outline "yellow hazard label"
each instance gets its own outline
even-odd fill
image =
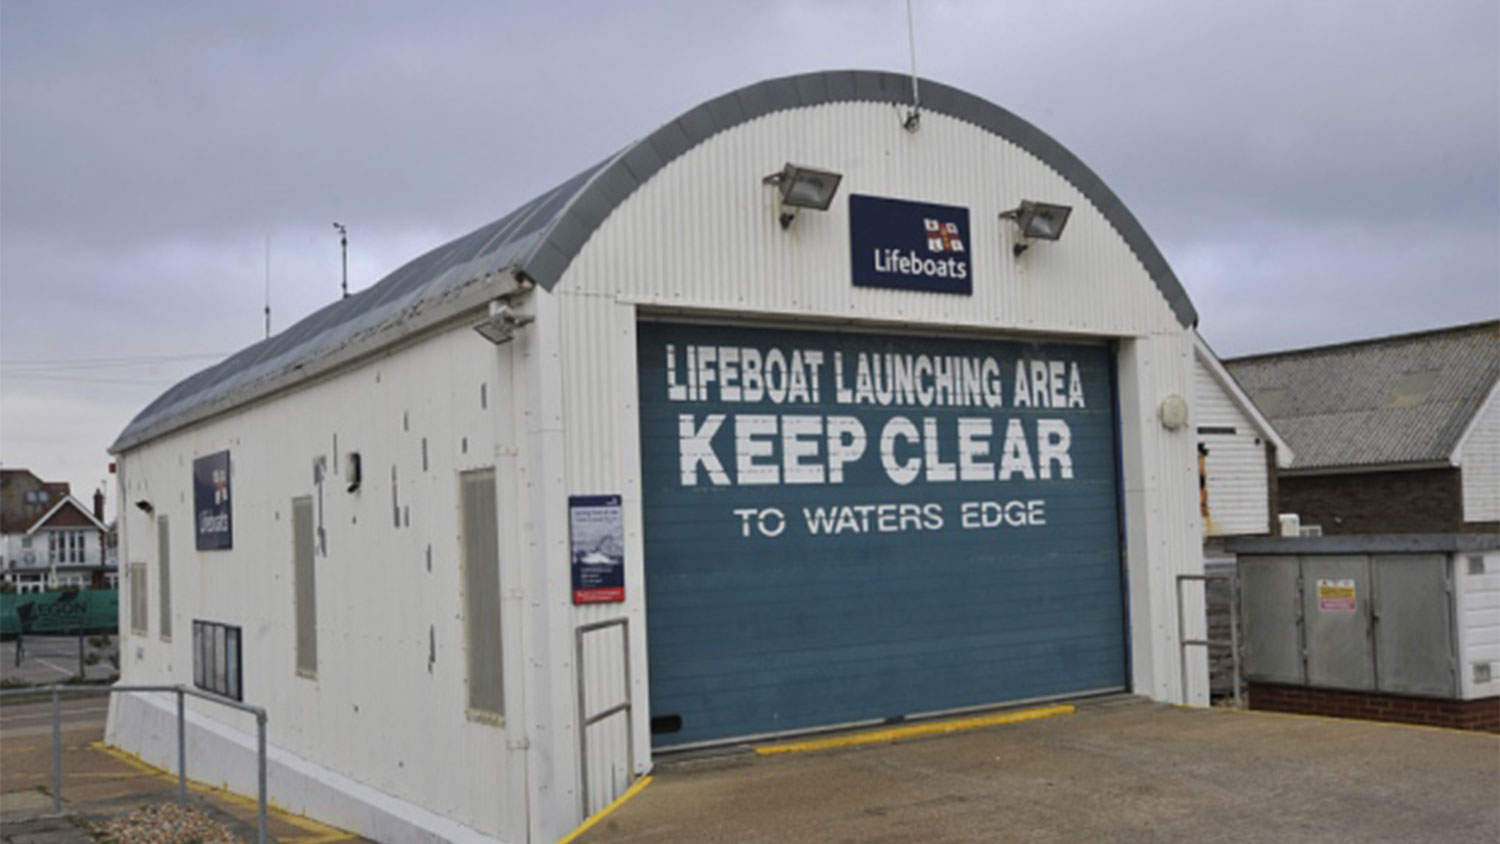
[[[1317,591],[1320,612],[1354,612],[1357,605],[1356,581],[1350,579],[1327,580],[1320,578],[1317,582]]]

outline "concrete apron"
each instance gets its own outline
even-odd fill
[[[573,839],[579,844],[607,842],[1070,842],[1100,840],[1119,842],[1486,842],[1500,841],[1500,737],[1440,729],[1267,713],[1179,708],[1120,697],[1079,704],[1075,713],[948,733],[801,753],[763,755],[746,752],[658,760],[652,783]]]

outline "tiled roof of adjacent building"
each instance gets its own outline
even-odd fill
[[[1500,377],[1500,320],[1320,347],[1244,357],[1222,361],[1295,451],[1292,470],[1306,470],[1446,462]]]

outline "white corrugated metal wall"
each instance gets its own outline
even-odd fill
[[[497,837],[525,839],[525,756],[506,742],[524,736],[519,719],[500,726],[465,717],[465,647],[456,501],[457,471],[494,464],[507,432],[509,350],[488,345],[464,327],[370,360],[347,371],[133,449],[121,457],[121,501],[151,500],[157,514],[171,515],[174,636],[163,642],[157,618],[158,573],[150,518],[135,507],[121,509],[121,524],[129,559],[147,563],[149,635],[122,639],[123,674],[132,683],[191,682],[193,618],[243,626],[243,682],[247,700],[269,709],[270,743],[350,779]],[[294,653],[291,500],[310,494],[327,538],[327,553],[316,556],[318,664],[316,678],[298,677]],[[196,551],[193,536],[192,460],[227,448],[231,453],[234,544],[229,551]],[[255,794],[255,780],[236,781],[247,769],[237,760],[189,757],[194,776]],[[507,602],[503,617],[508,708],[521,681],[520,617]],[[127,743],[156,763],[175,766],[174,736]],[[271,797],[279,805],[325,817],[302,790],[280,788],[273,776]],[[192,703],[193,709],[254,736],[254,721],[210,704]],[[363,486],[349,494],[342,457],[353,450],[363,456]],[[502,543],[502,584],[513,583],[520,542]],[[320,501],[312,463],[329,461]],[[501,489],[502,517],[516,498]]]
[[[621,493],[627,510],[627,604],[574,609],[574,626],[621,615],[630,618],[636,767],[646,771],[650,752],[641,567],[642,553],[634,326],[639,311],[810,321],[831,327],[856,322],[1009,333],[1053,333],[1120,337],[1121,395],[1135,688],[1161,700],[1182,700],[1175,608],[1175,575],[1202,571],[1192,428],[1166,432],[1156,420],[1157,406],[1165,395],[1192,396],[1192,342],[1139,262],[1097,209],[1059,175],[1008,142],[945,115],[925,114],[920,132],[906,133],[890,105],[838,104],[772,114],[710,139],[668,166],[621,205],[593,236],[552,295],[560,318],[566,494]],[[846,196],[853,192],[969,207],[975,255],[973,296],[949,296],[851,287]],[[775,193],[760,180],[789,161],[844,173],[839,199],[830,213],[804,212],[788,231],[777,225]],[[1010,258],[1011,226],[997,215],[1025,197],[1074,205],[1065,239]],[[1189,701],[1207,700],[1207,666],[1199,654],[1190,659]],[[601,652],[599,666],[588,666],[590,694],[620,674]],[[601,742],[588,767],[596,772],[618,769]],[[1189,617],[1202,619],[1202,610],[1189,602]],[[596,778],[589,792],[610,784]]]
[[[1454,460],[1460,466],[1463,500],[1463,520],[1469,522],[1500,521],[1500,385],[1493,388],[1455,453]]]
[[[1455,554],[1453,562],[1457,593],[1456,597],[1459,674],[1461,695],[1465,700],[1500,694],[1500,553],[1491,552]]]

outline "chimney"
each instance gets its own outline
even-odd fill
[[[93,514],[98,521],[103,522],[104,518],[105,497],[101,489],[96,489],[93,498]]]

